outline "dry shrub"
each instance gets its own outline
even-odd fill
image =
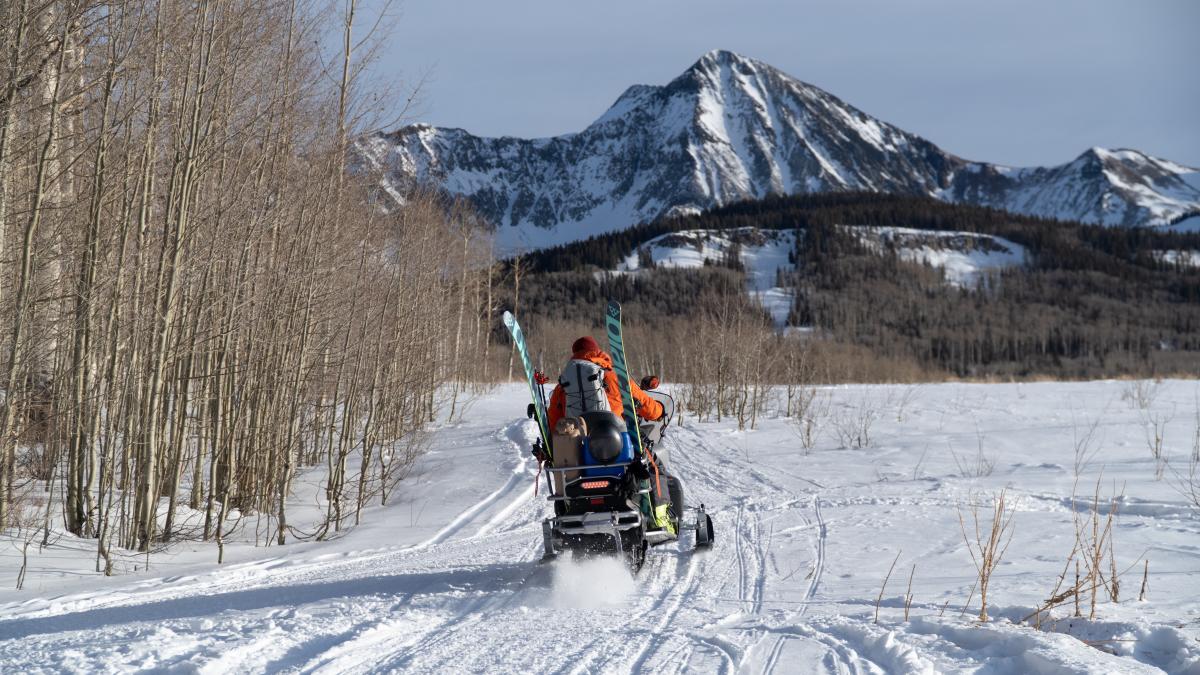
[[[976,433],[977,441],[976,454],[972,457],[960,457],[948,443],[949,450],[960,476],[967,478],[979,478],[991,475],[995,466],[995,460],[985,453],[983,435],[976,423]]]
[[[1074,419],[1072,425],[1074,460],[1073,467],[1076,480],[1090,465],[1096,454],[1100,449],[1099,444],[1096,440],[1096,436],[1101,418],[1097,418],[1081,432]]]
[[[1023,618],[1022,622],[1033,619],[1036,627],[1041,628],[1044,616],[1056,608],[1070,604],[1074,606],[1073,616],[1082,616],[1082,601],[1088,600],[1088,618],[1094,620],[1101,588],[1112,602],[1119,602],[1121,585],[1120,578],[1123,572],[1118,572],[1113,535],[1113,527],[1120,499],[1119,494],[1106,501],[1100,496],[1100,481],[1098,477],[1093,497],[1081,503],[1073,494],[1071,500],[1074,534],[1072,548],[1065,560],[1063,568],[1046,600],[1029,615]],[[1074,567],[1074,582],[1067,585]]]
[[[1185,466],[1182,470],[1171,467],[1172,473],[1171,483],[1175,490],[1194,508],[1200,509],[1200,403],[1195,407],[1194,420],[1194,427],[1192,441],[1192,447]]]
[[[1127,382],[1122,389],[1122,400],[1128,402],[1132,408],[1145,411],[1151,408],[1161,389],[1162,379],[1147,380],[1143,378]]]
[[[789,418],[791,423],[790,428],[800,442],[806,454],[815,447],[819,433],[830,416],[832,404],[832,398],[829,392],[820,390],[815,387],[806,387],[803,392],[796,397],[793,411]]]
[[[998,493],[992,496],[987,521],[981,521],[980,512],[984,505],[973,499],[969,500],[968,508],[972,528],[968,528],[961,505],[958,511],[961,533],[977,572],[976,583],[981,596],[980,621],[985,622],[989,620],[987,613],[988,593],[992,576],[1012,540],[1013,532],[1012,521],[1014,514],[1007,502],[1007,490],[1003,489]]]
[[[865,392],[856,402],[842,404],[832,415],[832,426],[840,447],[861,449],[871,447],[873,442],[872,431],[875,424],[883,415],[883,404]]]
[[[1155,463],[1155,477],[1157,481],[1163,478],[1168,461],[1164,451],[1165,434],[1167,426],[1173,418],[1173,413],[1146,410],[1142,410],[1141,415],[1145,444]]]

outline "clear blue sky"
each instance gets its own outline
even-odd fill
[[[428,75],[419,110],[412,120],[463,128],[480,135],[548,136],[581,130],[604,111],[629,84],[664,84],[712,48],[728,49],[765,61],[804,81],[820,86],[868,113],[928,138],[947,150],[968,158],[1017,165],[1062,164],[1091,146],[1131,147],[1200,168],[1200,0],[802,0],[401,0],[397,22],[377,68],[384,74],[411,80]]]

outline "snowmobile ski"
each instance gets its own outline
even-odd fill
[[[510,332],[521,358],[527,379],[538,425],[542,448],[546,455],[547,460],[553,461],[548,425],[548,418],[543,396],[539,390],[541,386],[536,380],[533,366],[529,356],[524,336],[519,324],[511,312],[505,311],[503,315],[503,322]]]
[[[707,513],[704,505],[702,504],[696,511],[696,521],[694,527],[696,532],[695,541],[696,548],[709,548],[713,545],[714,537],[713,525],[711,518]]]

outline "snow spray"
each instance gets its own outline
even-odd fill
[[[613,557],[597,557],[577,561],[561,560],[555,562],[552,592],[552,605],[562,608],[593,609],[622,604],[635,588],[635,583],[627,567],[621,559]]]

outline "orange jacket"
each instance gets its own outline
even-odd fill
[[[612,369],[611,356],[601,351],[595,350],[573,354],[572,358],[590,361],[604,369],[604,387],[612,412],[620,418],[623,414],[623,407],[618,380]],[[648,396],[632,379],[629,384],[638,415],[647,420],[658,420],[664,413],[661,403]],[[548,416],[549,431],[553,433],[558,421],[566,415],[566,397],[561,385],[556,385],[550,397]]]

